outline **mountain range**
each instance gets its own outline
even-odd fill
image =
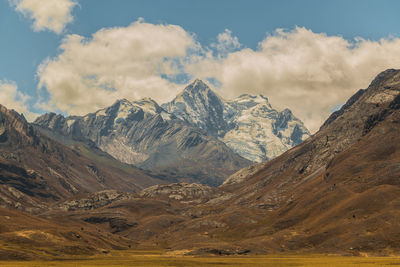
[[[112,139],[113,135],[130,137],[135,136],[140,153],[146,154],[152,148],[146,148],[138,136],[120,124],[135,125],[142,131],[146,131],[144,125],[153,127],[148,140],[155,142],[176,134],[189,133],[202,138],[201,145],[207,148],[209,143],[227,150],[231,155],[245,161],[221,141],[226,135],[223,122],[230,122],[219,111],[200,119],[195,120],[173,111],[173,106],[182,106],[179,96],[163,108],[148,100],[133,102],[120,100],[110,107],[82,117],[64,117],[54,114],[46,114],[32,125],[16,112],[0,107],[0,259],[11,259],[53,258],[58,256],[106,253],[110,250],[150,248],[177,251],[185,251],[186,255],[231,255],[281,253],[323,253],[347,255],[391,255],[400,253],[400,233],[398,228],[400,199],[400,70],[389,69],[378,75],[367,88],[357,91],[341,108],[329,117],[317,132],[295,147],[268,161],[250,165],[239,170],[226,179],[221,179],[222,185],[215,187],[174,178],[156,170],[147,170],[123,163],[100,149],[120,139]],[[250,98],[266,105],[262,96]],[[233,101],[223,101],[218,97],[224,109]],[[183,154],[190,146],[180,147]],[[152,137],[162,125],[157,137]],[[190,160],[195,164],[195,153]],[[199,157],[198,166],[203,163]],[[141,158],[132,154],[133,159]]]
[[[180,181],[197,182],[213,185],[220,185],[228,175],[252,163],[236,154],[223,143],[212,136],[208,135],[200,129],[193,127],[172,114],[168,113],[151,99],[144,99],[133,102],[124,99],[115,102],[112,106],[81,117],[76,116],[64,118],[63,116],[52,113],[43,115],[35,121],[35,125],[64,136],[69,136],[73,139],[81,140],[88,139],[93,142],[101,149],[120,161],[148,170],[161,173],[171,179],[176,179]]]
[[[53,113],[46,114],[38,118],[33,124],[49,132],[79,140],[87,139],[93,142],[101,149],[121,161],[147,170],[151,170],[180,181],[197,182],[214,186],[219,185],[230,175],[254,161],[259,162],[273,158],[307,138],[310,134],[301,121],[294,117],[290,110],[286,109],[281,112],[274,110],[266,97],[243,95],[232,101],[226,101],[214,93],[202,80],[196,80],[189,85],[172,101],[161,106],[148,97],[138,101],[118,100],[111,106],[81,117],[77,116],[64,117]]]

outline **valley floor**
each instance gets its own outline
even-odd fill
[[[58,259],[53,261],[0,261],[0,266],[5,267],[26,267],[63,266],[63,267],[82,266],[86,267],[93,266],[99,267],[104,266],[183,266],[274,266],[357,266],[400,266],[400,257],[364,257],[317,255],[278,255],[256,256],[246,256],[236,257],[232,256],[220,257],[203,257],[181,256],[179,252],[175,253],[165,253],[152,251],[144,252],[130,251],[132,252],[115,252],[102,256],[83,258]]]

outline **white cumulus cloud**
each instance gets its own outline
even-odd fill
[[[75,114],[84,114],[109,105],[119,98],[136,99],[148,96],[158,100],[163,99],[170,99],[175,92],[181,87],[176,84],[169,82],[164,75],[173,75],[177,73],[176,58],[186,56],[188,48],[196,49],[196,44],[192,36],[179,26],[171,25],[155,25],[139,20],[126,27],[119,27],[102,29],[95,33],[89,39],[79,35],[67,35],[60,47],[62,51],[56,58],[49,58],[40,65],[38,72],[40,79],[39,87],[45,87],[50,94],[50,100],[41,106],[50,109],[56,109]]]
[[[33,29],[36,31],[50,30],[58,34],[61,34],[67,24],[73,22],[73,17],[71,13],[73,9],[77,4],[77,0],[9,0],[10,4],[15,7],[16,10],[20,12],[26,17],[28,17],[33,20]]]
[[[18,91],[16,83],[11,81],[4,80],[0,80],[0,103],[4,106],[9,109],[13,109],[19,113],[22,113],[28,121],[32,121],[36,118],[38,114],[36,114],[28,110],[28,106],[27,102],[30,97]]]
[[[232,31],[228,30],[230,29],[225,29],[225,31],[217,35],[217,43],[212,43],[211,46],[212,47],[216,49],[218,53],[217,56],[225,56],[230,52],[232,52],[238,49],[242,46],[236,36],[232,36]]]

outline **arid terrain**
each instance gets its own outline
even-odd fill
[[[97,266],[137,266],[141,267],[178,266],[241,266],[245,267],[258,266],[275,266],[279,267],[294,266],[342,266],[344,267],[367,266],[371,267],[376,266],[396,266],[400,265],[400,258],[391,256],[383,257],[350,257],[326,255],[274,255],[252,256],[235,256],[203,257],[183,256],[168,252],[162,254],[157,251],[145,251],[141,251],[121,252],[106,256],[98,256],[87,258],[77,257],[77,259],[72,258],[49,261],[0,261],[1,266],[8,267],[57,266],[67,267],[78,266],[94,267]]]

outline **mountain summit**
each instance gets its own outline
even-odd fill
[[[190,84],[170,102],[162,105],[162,107],[179,118],[184,120],[194,126],[202,129],[215,137],[223,136],[228,126],[224,118],[224,101],[212,91],[203,81],[197,79]]]
[[[292,114],[288,108],[280,112],[272,108],[267,97],[261,95],[253,96],[248,94],[244,94],[233,100],[229,101],[224,100],[211,90],[207,84],[197,78],[195,81],[190,84],[170,102],[162,105],[164,109],[194,126],[202,129],[225,143],[234,151],[240,155],[252,161],[259,162],[271,159],[281,154],[290,148],[300,143],[307,138],[310,134],[302,122]]]
[[[195,79],[194,81],[185,88],[185,91],[190,92],[194,92],[205,91],[210,90],[210,89],[207,84],[203,82],[203,81],[199,79]]]

